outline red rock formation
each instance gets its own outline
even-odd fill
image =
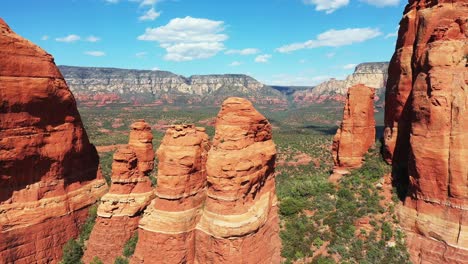
[[[343,120],[334,138],[332,147],[334,162],[334,171],[342,174],[347,173],[347,170],[361,167],[364,155],[375,142],[375,132],[374,103],[375,89],[360,84],[349,88],[343,114]]]
[[[280,250],[279,227],[277,211],[277,201],[275,190],[274,170],[276,153],[275,145],[272,140],[271,126],[267,119],[257,112],[249,101],[241,98],[229,98],[223,104],[216,121],[216,132],[212,148],[208,154],[207,169],[208,190],[203,214],[197,227],[196,244],[197,242],[196,263],[280,263]]]
[[[93,259],[96,256],[105,263],[114,263],[115,259],[122,254],[125,243],[130,239],[137,229],[141,214],[150,202],[154,196],[150,180],[147,176],[152,171],[154,163],[154,154],[152,146],[152,140],[153,138],[150,127],[144,120],[139,120],[131,125],[130,137],[128,146],[124,146],[119,148],[114,155],[112,167],[112,183],[109,192],[102,197],[98,210],[96,223],[91,233],[83,259],[84,263],[90,263]]]
[[[0,18],[0,201],[0,263],[57,263],[61,257],[63,244],[78,234],[80,225],[86,218],[87,210],[106,190],[106,185],[100,173],[98,156],[94,146],[90,144],[79,115],[74,98],[55,64],[51,55],[32,43],[16,34]]]
[[[411,0],[407,6],[401,23],[396,50],[390,66],[390,77],[387,88],[385,141],[386,159],[393,162],[395,183],[400,187],[409,182],[409,190],[402,192],[406,197],[404,203],[398,210],[400,220],[407,233],[407,241],[412,261],[416,263],[466,263],[468,256],[468,136],[468,75],[467,66],[468,50],[467,39],[468,0],[444,1]]]
[[[205,168],[207,153],[209,148],[208,137],[203,128],[197,128],[192,125],[178,125],[168,129],[157,152],[159,162],[158,171],[158,182],[156,190],[156,198],[145,212],[144,216],[140,223],[139,240],[131,263],[194,263],[195,253],[195,228],[200,218],[206,195],[206,175]]]

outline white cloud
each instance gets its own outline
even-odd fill
[[[338,9],[345,6],[349,4],[349,0],[303,0],[304,3],[308,5],[314,5],[316,6],[315,10],[320,11],[324,11],[327,13],[325,14],[330,14],[337,10]]]
[[[158,0],[143,0],[140,5],[143,6],[154,6]]]
[[[245,55],[251,55],[256,54],[260,52],[260,50],[255,48],[244,48],[246,49],[236,50],[234,49],[228,50],[224,53],[228,55],[234,54]]]
[[[371,5],[378,6],[376,7],[393,6],[397,6],[400,2],[400,0],[362,0],[360,1],[365,2]]]
[[[101,40],[100,38],[92,35],[90,37],[89,35],[86,39],[86,41],[91,42],[97,42]]]
[[[356,64],[347,64],[343,66],[343,69],[353,69],[358,65]]]
[[[119,2],[119,0],[104,0],[109,3],[114,4]]]
[[[394,32],[392,33],[388,33],[385,37],[385,39],[396,37],[398,36],[398,32]]]
[[[305,42],[289,44],[276,49],[277,52],[285,53],[308,48],[308,49],[322,47],[338,47],[363,42],[370,39],[374,38],[382,34],[379,29],[367,28],[346,28],[348,29],[338,30],[332,29],[322,33],[318,35],[316,39],[312,40],[309,40]]]
[[[147,53],[148,52],[139,52],[135,54],[135,57],[141,58],[146,57]]]
[[[262,54],[264,55],[260,55],[255,58],[255,62],[260,63],[264,63],[268,62],[268,60],[273,56],[269,54]]]
[[[184,18],[177,18],[173,19],[166,25],[155,28],[147,28],[143,35],[138,36],[139,40],[159,42],[160,47],[165,49],[167,53],[164,57],[165,60],[176,61],[188,61],[196,59],[202,59],[214,56],[219,52],[225,49],[223,42],[229,37],[225,34],[221,34],[224,30],[224,22],[211,20],[202,18],[193,18],[188,16]]]
[[[303,64],[307,62],[307,60],[306,59],[302,59],[298,61],[300,62],[299,63]]]
[[[328,58],[332,58],[337,54],[335,52],[331,52],[324,55]]]
[[[70,34],[70,35],[63,37],[54,39],[59,42],[64,42],[68,43],[75,42],[81,39],[80,36],[74,34]]]
[[[84,52],[84,54],[96,57],[101,57],[106,55],[105,52],[99,51],[88,51]]]
[[[49,36],[47,35],[43,35],[41,38],[41,40],[45,41],[49,39]]]
[[[238,61],[235,61],[231,63],[228,65],[234,67],[242,65],[242,63]]]
[[[150,70],[154,71],[158,71],[161,69],[157,67],[154,67]]]
[[[142,21],[146,21],[150,20],[152,21],[159,17],[161,14],[160,12],[156,12],[154,8],[150,8],[146,13],[139,17],[139,20]]]

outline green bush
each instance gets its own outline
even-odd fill
[[[114,263],[115,264],[128,264],[129,262],[127,258],[119,256],[120,257],[117,257]]]
[[[123,251],[123,255],[128,258],[129,257],[131,257],[134,253],[136,245],[138,241],[138,231],[136,231],[132,237],[125,243]]]
[[[63,249],[63,255],[61,263],[64,264],[77,264],[82,263],[81,258],[83,254],[83,250],[81,245],[74,239],[70,239],[65,245]]]
[[[91,262],[90,264],[104,264],[96,255]]]

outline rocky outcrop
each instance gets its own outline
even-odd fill
[[[198,128],[191,125],[178,125],[168,129],[157,152],[158,160],[158,182],[156,190],[156,198],[145,212],[144,216],[140,222],[139,239],[132,263],[194,263],[196,246],[195,239],[195,229],[202,213],[202,207],[206,198],[206,175],[205,166],[209,144],[208,137],[203,128]]]
[[[202,216],[197,228],[197,242],[196,263],[280,263],[279,219],[278,221],[274,173],[276,153],[275,145],[272,140],[272,127],[265,117],[255,110],[250,102],[241,98],[229,98],[223,104],[216,121],[216,130],[213,142],[213,146],[208,155],[207,166],[207,179],[208,183],[207,198]]]
[[[165,71],[135,70],[126,69],[59,66],[70,87],[77,97],[78,103],[88,106],[103,106],[111,104],[155,105],[164,104],[212,104],[219,105],[227,96],[242,96],[250,98],[258,104],[288,105],[284,95],[272,88],[261,83],[249,76],[238,74],[214,75],[195,75],[188,78]]]
[[[344,80],[340,80],[332,78],[310,89],[302,91],[298,91],[293,94],[294,102],[301,104],[320,103],[326,101],[340,101],[344,102],[349,88],[358,84],[363,84],[369,87],[375,88],[377,94],[375,98],[376,102],[384,94],[387,78],[388,62],[370,62],[368,63],[362,63],[356,66],[354,73],[350,75]]]
[[[53,57],[37,46],[14,33],[4,21],[0,19],[0,95],[0,263],[56,263],[60,260],[63,246],[68,240],[77,236],[81,225],[86,218],[87,210],[107,189],[105,182],[100,173],[98,156],[94,146],[90,144],[75,103],[74,98],[60,72],[54,63]]]
[[[372,145],[375,143],[375,135],[376,131],[375,127],[374,108],[374,103],[375,89],[362,85],[355,85],[349,89],[343,113],[343,120],[333,140],[332,150],[334,161],[334,171],[338,173],[345,174],[350,169],[358,168],[362,166],[364,156]]]
[[[150,126],[143,120],[139,120],[131,125],[131,130],[128,145],[119,148],[114,154],[112,167],[111,186],[109,192],[102,197],[98,209],[96,222],[88,241],[83,259],[84,263],[90,263],[96,256],[105,263],[114,263],[116,257],[121,256],[125,244],[137,230],[141,214],[151,201],[154,195],[150,180],[147,176],[153,170],[154,162],[154,155],[152,141],[153,138]]]
[[[275,192],[274,171],[276,152],[271,133],[271,125],[253,106],[248,100],[239,98],[229,98],[223,104],[216,122],[216,132],[212,148],[207,152],[209,148],[208,138],[203,129],[188,125],[171,127],[167,132],[157,153],[159,161],[157,197],[146,211],[140,223],[138,244],[131,263],[146,263],[150,261],[157,263],[280,263],[279,219],[277,213],[277,200]]]
[[[407,242],[413,263],[465,263],[468,258],[468,127],[468,78],[467,63],[468,53],[467,36],[468,2],[464,0],[452,1],[413,1],[407,5],[401,22],[396,50],[389,69],[390,77],[387,88],[385,128],[385,158],[393,163],[395,184],[402,189],[401,193],[404,197],[404,205],[399,207],[398,212],[401,224],[407,232]],[[406,191],[403,187],[409,185]]]

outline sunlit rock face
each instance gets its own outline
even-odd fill
[[[279,219],[277,213],[277,200],[275,190],[274,172],[276,153],[275,145],[272,140],[271,125],[253,106],[249,101],[241,98],[228,98],[223,104],[216,121],[216,132],[211,148],[206,134],[203,129],[188,125],[174,126],[168,130],[157,153],[159,162],[158,167],[158,185],[156,189],[156,197],[146,211],[139,225],[139,240],[131,263],[147,263],[152,260],[156,263],[280,263]]]
[[[396,186],[409,185],[406,191],[403,187],[404,205],[399,208],[399,214],[402,225],[407,231],[407,241],[413,263],[465,263],[468,258],[468,136],[468,76],[467,65],[468,51],[467,38],[468,1],[409,1],[400,24],[399,36],[395,53],[390,64],[386,98],[385,138],[385,159],[393,163]]]
[[[0,263],[56,263],[60,260],[63,246],[68,240],[77,236],[81,225],[86,218],[88,207],[96,202],[108,188],[99,170],[99,158],[94,147],[89,141],[77,110],[75,100],[66,83],[55,64],[52,56],[37,46],[14,33],[4,21],[0,19],[0,208]]]
[[[148,176],[153,169],[154,165],[154,155],[152,141],[153,137],[150,126],[143,120],[139,120],[132,124],[129,139],[129,144],[121,147],[114,153],[112,166],[111,185],[109,192],[102,197],[98,209],[96,222],[89,238],[83,258],[84,263],[90,263],[95,256],[105,263],[113,263],[117,257],[122,255],[123,249],[125,244],[136,231],[143,212],[154,197],[154,192],[150,180]]]
[[[374,106],[375,89],[362,85],[357,85],[349,88],[343,113],[343,120],[334,138],[332,148],[334,163],[334,171],[339,172],[361,167],[364,156],[372,145],[375,143],[375,129]]]

